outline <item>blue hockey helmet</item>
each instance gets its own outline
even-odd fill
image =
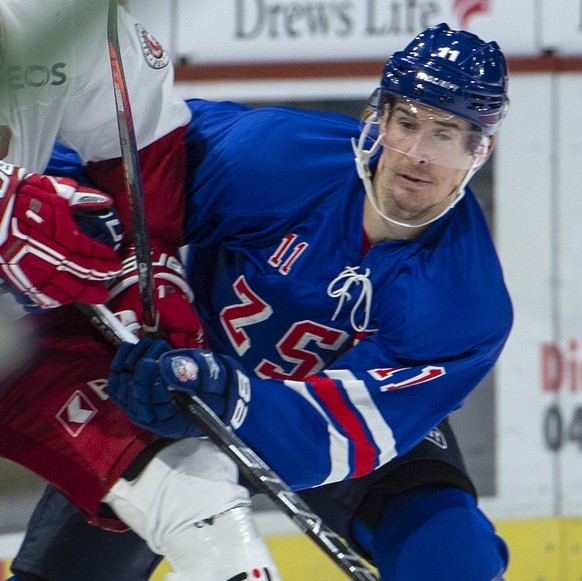
[[[380,85],[381,100],[385,102],[390,94],[413,100],[425,105],[445,111],[464,119],[475,125],[486,135],[495,134],[507,112],[509,101],[507,94],[508,79],[505,58],[496,42],[485,42],[471,32],[451,30],[445,22],[421,32],[403,51],[395,52],[385,66]]]

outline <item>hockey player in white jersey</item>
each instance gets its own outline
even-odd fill
[[[175,564],[177,577],[217,579],[213,571],[203,571],[201,563],[185,562],[181,554],[198,543],[197,521],[214,518],[245,534],[232,537],[233,559],[216,563],[225,576],[263,567],[277,580],[276,569],[263,542],[256,533],[248,507],[248,491],[237,483],[236,467],[220,464],[220,453],[203,469],[206,443],[183,441],[174,446],[149,432],[135,427],[103,393],[112,353],[110,346],[102,343],[69,302],[105,303],[126,323],[134,326],[141,318],[133,242],[117,124],[107,30],[109,5],[116,7],[119,41],[133,113],[133,121],[142,172],[146,218],[150,237],[159,323],[168,341],[178,348],[203,346],[201,326],[191,303],[192,294],[177,256],[183,237],[185,150],[183,136],[191,116],[188,108],[173,90],[173,68],[167,53],[151,33],[125,10],[106,0],[0,0],[2,76],[0,87],[0,159],[0,277],[18,291],[19,298],[42,311],[29,317],[35,324],[34,358],[17,376],[3,383],[0,401],[0,454],[29,468],[62,490],[93,523],[117,529],[128,528],[103,500],[115,483],[123,479],[129,499],[143,493],[132,491],[130,476],[139,474],[144,467],[158,476],[168,463],[179,468],[164,477],[175,494],[165,498],[159,488],[148,492],[147,501],[152,503],[140,522],[134,521],[142,538],[156,531],[152,547]],[[75,149],[87,165],[93,185],[108,193],[85,187],[71,180],[42,176],[56,139]],[[204,487],[213,489],[216,502],[181,503],[180,522],[187,531],[175,542],[175,528],[160,526],[160,514],[169,514],[167,500],[197,498]],[[120,245],[121,264],[115,250],[83,234],[81,214],[105,234],[113,245]],[[114,200],[124,234],[110,230],[116,217],[107,215]],[[102,344],[92,349],[92,340]]]

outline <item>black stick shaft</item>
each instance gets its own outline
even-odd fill
[[[143,188],[139,160],[138,150],[126,81],[121,58],[117,21],[117,0],[109,0],[108,23],[108,45],[116,107],[117,120],[125,182],[137,265],[139,294],[142,308],[142,323],[144,334],[155,336],[159,331],[159,319],[154,300],[154,286],[150,246],[143,202]]]
[[[377,581],[378,577],[374,574],[365,561],[346,544],[339,536],[326,526],[323,522],[298,495],[294,493],[262,459],[230,430],[222,422],[200,398],[174,390],[173,395],[178,404],[189,413],[200,429],[225,453],[238,465],[240,471],[258,491],[267,495],[279,509],[292,519],[302,532],[306,534],[352,579],[360,581]]]
[[[364,560],[347,546],[344,541],[323,523],[299,497],[198,398],[174,391],[174,398],[190,415],[201,430],[225,453],[238,465],[239,469],[258,490],[268,496],[286,514],[352,579],[359,581],[377,581],[378,577],[371,571]],[[121,57],[117,27],[117,0],[109,0],[108,29],[108,41],[121,149],[138,269],[139,292],[142,303],[144,333],[157,334],[159,317],[154,304],[154,288],[150,249],[143,203],[143,191],[136,138]],[[136,338],[103,306],[91,306],[93,321],[112,342],[126,341],[135,342]]]
[[[366,562],[345,543],[343,539],[326,526],[323,522],[297,494],[291,490],[277,474],[252,450],[226,426],[200,398],[174,390],[173,395],[177,403],[188,413],[199,428],[227,455],[236,463],[240,471],[259,492],[263,493],[306,534],[352,579],[358,581],[378,581],[379,577],[371,570]],[[134,343],[138,340],[104,305],[77,305],[90,316],[94,325],[115,345],[123,341]]]

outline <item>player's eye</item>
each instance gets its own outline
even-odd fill
[[[451,143],[454,141],[454,137],[450,131],[443,130],[439,130],[434,133],[434,137],[441,143],[445,144],[446,143]]]
[[[407,132],[411,132],[417,129],[417,123],[415,123],[407,117],[401,116],[396,119],[396,122],[399,128]]]

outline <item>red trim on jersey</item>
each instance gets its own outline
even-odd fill
[[[139,151],[139,158],[144,195],[144,206],[149,233],[152,239],[157,238],[166,241],[176,248],[182,245],[185,203],[186,150],[183,138],[187,126],[176,129]],[[88,163],[89,175],[98,188],[111,194],[115,200],[115,206],[126,232],[131,233],[131,224],[121,158],[97,162]],[[130,243],[130,234],[125,234],[124,244]]]
[[[346,433],[347,437],[354,444],[354,470],[352,477],[362,476],[372,471],[375,467],[376,450],[371,444],[356,414],[346,403],[342,398],[336,382],[331,379],[321,379],[317,377],[311,382],[318,396],[324,405],[326,411],[331,414]]]

